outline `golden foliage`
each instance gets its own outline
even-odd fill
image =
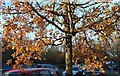
[[[8,60],[6,64],[8,65],[12,64],[12,59]]]
[[[117,16],[113,14],[115,13],[120,9],[116,6],[112,6],[109,10],[108,6],[109,7],[108,3],[104,6],[100,6],[99,8],[94,6],[89,10],[84,7],[86,6],[76,6],[76,4],[71,4],[71,5],[63,3],[54,5],[53,4],[49,5],[48,4],[44,5],[40,5],[36,4],[34,5],[29,2],[21,2],[13,1],[13,8],[12,6],[6,7],[7,6],[2,7],[2,11],[1,12],[4,17],[3,34],[4,34],[3,38],[7,41],[8,44],[7,47],[3,48],[2,51],[6,51],[6,48],[10,48],[14,50],[16,50],[11,56],[17,59],[15,62],[17,63],[13,66],[13,69],[16,69],[18,64],[23,63],[27,65],[31,63],[30,58],[41,59],[41,55],[45,46],[51,45],[55,45],[55,43],[65,43],[65,47],[67,44],[72,50],[74,60],[81,59],[79,58],[83,59],[86,65],[85,69],[95,68],[100,67],[101,72],[103,72],[102,65],[102,61],[106,59],[107,57],[103,55],[104,49],[104,44],[105,40],[108,44],[107,40],[111,40],[112,34],[112,33],[117,28],[113,25]],[[57,39],[68,35],[70,35],[72,38],[71,42],[72,40],[74,47],[72,46],[70,47],[69,42],[69,38],[65,37],[66,41],[61,39]],[[98,38],[97,44],[93,44],[96,43],[92,38],[94,36]],[[13,60],[8,60],[7,64],[11,64]],[[95,33],[91,33],[88,31],[92,31],[91,30]],[[80,9],[81,7],[85,9],[84,10]],[[68,49],[68,47],[66,47],[65,50]],[[32,34],[29,36],[27,35]],[[91,34],[91,37],[89,35]],[[33,37],[30,36],[34,35],[33,36]],[[71,7],[66,7],[69,6]]]

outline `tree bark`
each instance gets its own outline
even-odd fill
[[[71,13],[70,6],[70,2],[68,1],[64,9],[65,12],[63,13],[66,13],[67,17],[64,17],[65,21],[67,18],[67,21],[65,25],[65,29],[69,32],[71,33],[66,33],[66,51],[65,56],[66,56],[65,60],[66,64],[66,76],[73,76],[72,71],[72,35],[71,30],[72,30],[74,29],[70,27],[72,27],[72,22]]]
[[[66,35],[66,76],[72,76],[72,36],[68,35]]]

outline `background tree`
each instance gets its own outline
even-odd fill
[[[4,39],[2,39],[2,43],[3,43],[3,45],[1,45],[2,46],[2,63],[6,63],[7,62],[7,60],[9,60],[12,59],[12,57],[11,54],[13,54],[15,52],[10,47],[7,47],[8,45],[7,41],[4,40]],[[7,47],[7,48],[6,48]]]
[[[15,62],[17,63],[14,65],[18,65],[20,63],[28,64],[32,61],[29,60],[32,58],[37,58],[41,60],[41,55],[44,51],[42,50],[49,45],[55,46],[59,45],[63,45],[65,46],[66,54],[66,72],[67,76],[72,76],[72,56],[73,48],[81,54],[76,55],[78,56],[83,56],[85,62],[87,66],[86,69],[89,69],[89,67],[93,66],[93,68],[99,67],[102,72],[104,70],[100,67],[102,67],[102,61],[104,60],[103,51],[103,50],[98,51],[97,49],[104,49],[103,41],[104,43],[104,41],[108,44],[105,46],[109,46],[109,43],[112,42],[112,38],[111,34],[116,30],[118,29],[116,23],[119,19],[120,16],[116,13],[120,8],[116,5],[109,5],[109,2],[99,2],[89,1],[84,3],[74,2],[41,2],[26,2],[12,1],[12,4],[9,6],[5,4],[6,3],[1,4],[2,8],[2,13],[1,11],[4,21],[5,21],[3,25],[4,32],[4,36],[3,37],[8,43],[12,43],[12,49],[16,49],[16,51],[11,55],[17,59]],[[95,50],[92,46],[93,43],[96,42],[93,38],[98,37],[97,44],[96,49]],[[32,34],[29,36],[27,35]],[[72,46],[75,45],[75,47]]]
[[[45,53],[45,54],[43,52],[42,57],[43,59],[42,60],[44,60],[45,63],[54,64],[55,65],[63,64],[64,63],[64,58],[63,58],[64,57],[64,53],[62,51],[59,50],[59,47],[54,46],[54,47],[48,48],[47,50],[48,52]],[[45,59],[45,60],[44,59]]]

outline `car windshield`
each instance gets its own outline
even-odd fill
[[[94,71],[99,71],[99,69],[94,69]]]
[[[92,76],[92,72],[87,72],[86,75],[88,76]]]
[[[42,68],[44,66],[42,65],[37,65],[37,68]]]
[[[34,72],[31,74],[27,74],[27,76],[52,76],[52,73],[48,71],[42,71],[38,72]]]
[[[14,72],[14,73],[11,72],[7,72],[2,75],[4,76],[23,76],[23,73]]]
[[[73,67],[72,70],[77,71],[80,69],[77,67]]]
[[[56,66],[54,65],[51,66],[54,68],[56,68]]]

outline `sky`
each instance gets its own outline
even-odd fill
[[[35,1],[41,1],[39,2],[47,1],[52,2],[57,1],[55,2],[64,1],[62,2],[69,1],[71,2],[74,1],[83,3],[88,1],[90,0],[4,0],[5,2],[16,1],[30,1],[28,2]],[[120,0],[92,0],[96,2],[106,1],[115,2],[119,2]]]

